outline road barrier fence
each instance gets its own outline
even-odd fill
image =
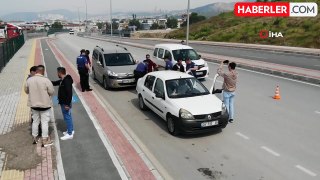
[[[19,37],[9,39],[3,42],[0,42],[0,73],[2,70],[14,55],[24,44],[25,42],[24,35],[20,35]]]

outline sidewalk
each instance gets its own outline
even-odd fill
[[[27,106],[27,94],[24,93],[23,86],[29,72],[29,68],[35,64],[39,64],[39,60],[40,54],[36,53],[39,48],[39,43],[34,40],[28,40],[25,44],[14,56],[0,74],[0,80],[1,84],[0,89],[0,135],[5,134],[13,130],[14,128],[30,122],[30,110]],[[54,179],[54,173],[52,157],[52,152],[55,147],[47,148],[41,148],[41,144],[38,144],[35,148],[39,156],[42,156],[42,162],[36,166],[36,168],[23,171],[6,167],[9,163],[7,154],[1,151],[0,168],[0,180],[11,180],[34,179]],[[32,138],[26,137],[25,141],[31,140]],[[16,157],[20,159],[24,157]]]

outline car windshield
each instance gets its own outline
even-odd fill
[[[172,52],[175,60],[183,59],[181,60],[185,61],[188,57],[189,58],[192,60],[198,60],[200,59],[198,54],[197,54],[195,50],[191,49],[182,49],[178,50],[173,50]]]
[[[167,93],[169,98],[179,98],[192,97],[197,96],[206,95],[210,94],[206,87],[200,82],[195,78],[182,78],[178,79],[168,80],[166,82],[166,87]]]
[[[106,66],[119,66],[134,65],[135,63],[130,53],[115,53],[113,54],[104,54]]]

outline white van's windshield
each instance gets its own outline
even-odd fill
[[[199,60],[200,58],[196,51],[192,49],[182,49],[178,50],[173,50],[172,52],[175,60],[183,59],[181,60],[185,61],[188,57],[189,58],[192,60]]]

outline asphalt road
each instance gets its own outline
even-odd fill
[[[152,112],[143,112],[139,110],[135,89],[128,89],[107,91],[91,79],[91,83],[94,87],[96,92],[113,107],[129,127],[130,131],[134,132],[138,139],[156,159],[155,164],[160,164],[173,179],[242,179],[249,180],[254,179],[263,180],[268,179],[272,180],[285,179],[296,180],[319,179],[320,171],[320,144],[318,139],[320,135],[320,105],[319,86],[294,81],[272,76],[239,69],[239,82],[236,97],[236,114],[235,123],[229,124],[225,130],[202,135],[174,137],[167,133],[164,121]],[[106,48],[115,45],[107,42],[66,35],[59,35],[54,41],[57,46],[74,65],[75,59],[81,48],[92,50],[96,45]],[[141,60],[145,54],[150,52],[143,49],[128,47],[129,50],[137,60]],[[211,84],[211,80],[217,68],[216,64],[209,63],[211,71],[210,78],[203,82],[208,88]],[[272,99],[276,85],[279,85],[282,99],[278,101]]]
[[[273,63],[292,66],[316,70],[320,70],[320,57],[318,56],[307,55],[278,52],[273,51],[257,50],[241,48],[225,47],[219,46],[201,45],[193,43],[190,43],[190,46],[197,50],[200,54],[203,53],[207,53],[227,56],[247,59]],[[151,45],[155,45],[161,43],[165,43],[167,42],[152,40],[146,40],[123,38],[121,41]],[[119,37],[106,37],[115,40],[120,40]]]

